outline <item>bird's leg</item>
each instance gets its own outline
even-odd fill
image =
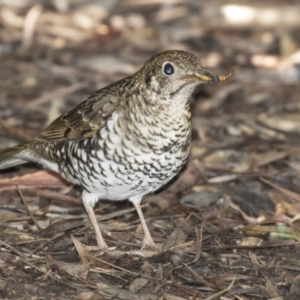
[[[82,194],[82,200],[85,208],[88,214],[90,220],[94,228],[94,230],[98,246],[100,250],[106,250],[109,248],[108,247],[102,235],[98,225],[94,210],[94,206],[95,204],[98,200],[98,196],[94,194],[91,194],[84,192]]]
[[[144,233],[144,236],[142,249],[148,246],[154,249],[158,248],[158,247],[154,242],[151,235],[145,220],[140,204],[142,197],[131,197],[133,198],[129,198],[129,199],[133,204],[135,207],[139,217]]]

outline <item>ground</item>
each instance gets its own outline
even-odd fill
[[[297,1],[153,1],[130,0],[118,1],[90,1],[86,3],[74,0],[48,1],[27,0],[13,2],[3,1],[0,11],[0,150],[30,140],[62,113],[73,107],[94,91],[137,71],[149,57],[162,50],[177,49],[193,52],[200,58],[204,67],[218,75],[234,69],[235,76],[227,82],[203,85],[196,90],[192,102],[193,126],[193,143],[190,157],[186,166],[174,180],[156,194],[146,196],[143,201],[143,210],[155,242],[163,247],[161,252],[141,248],[143,235],[137,214],[130,203],[103,201],[96,206],[97,218],[105,239],[112,250],[106,253],[97,252],[94,233],[80,200],[80,189],[61,180],[58,176],[32,163],[0,172],[0,299],[164,299],[169,300],[192,299],[300,299],[300,249],[299,245],[300,155],[299,17],[300,7]]]

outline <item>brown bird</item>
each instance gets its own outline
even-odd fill
[[[146,224],[140,205],[143,196],[158,189],[172,179],[186,163],[189,153],[191,141],[191,115],[189,99],[198,83],[212,81],[216,82],[226,80],[232,76],[233,72],[220,76],[216,76],[202,68],[200,62],[195,55],[182,51],[166,51],[156,55],[147,61],[141,70],[130,76],[101,89],[90,96],[77,106],[64,114],[51,123],[43,132],[31,141],[0,152],[0,170],[25,163],[29,161],[38,163],[58,173],[69,182],[79,185],[83,188],[82,200],[94,229],[98,245],[102,251],[108,248],[99,229],[94,211],[94,206],[99,199],[118,200],[123,200],[127,199],[133,203],[139,216],[144,233],[143,246],[156,247]]]

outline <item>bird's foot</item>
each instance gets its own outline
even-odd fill
[[[160,253],[162,248],[162,244],[158,244],[153,242],[152,238],[150,239],[145,239],[143,240],[143,244],[141,250],[133,250],[128,252],[127,254],[130,255],[145,257],[151,257]]]
[[[143,244],[141,250],[148,249],[156,251],[158,253],[160,253],[162,248],[162,244],[156,244],[153,240],[151,236],[145,236],[143,240]]]

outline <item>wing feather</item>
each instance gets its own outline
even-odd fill
[[[55,120],[40,134],[34,140],[45,141],[57,141],[76,140],[94,136],[97,132],[99,130],[104,127],[107,120],[116,109],[125,104],[125,100],[121,98],[103,91],[99,91],[90,96],[77,106],[64,114]]]

